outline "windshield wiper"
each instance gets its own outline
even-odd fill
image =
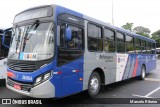
[[[23,48],[22,48],[22,51],[24,51],[26,45],[26,40],[29,40],[31,36],[28,37],[30,31],[33,29],[33,28],[36,29],[39,26],[39,20],[38,19],[30,27],[27,27],[26,33],[23,39],[25,40],[23,41]],[[34,26],[36,27],[34,28]],[[36,26],[35,25],[36,25]]]
[[[38,19],[37,20],[35,20],[35,22],[33,22],[33,24],[30,27],[27,28],[27,30],[26,30],[26,35],[24,36],[24,39],[29,39],[30,37],[27,37],[30,31],[32,30],[33,28],[35,29],[36,28],[39,26],[39,20]],[[34,28],[34,26],[36,27]],[[35,26],[36,25],[36,26]]]

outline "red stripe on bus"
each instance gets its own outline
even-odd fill
[[[137,72],[138,66],[138,57],[136,57],[136,60],[133,73],[132,72],[132,77],[135,77]]]

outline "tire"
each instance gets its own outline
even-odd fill
[[[89,79],[88,86],[88,93],[90,97],[94,97],[98,95],[100,90],[101,83],[100,76],[97,72],[93,72],[90,77]]]
[[[141,68],[141,71],[140,80],[144,80],[146,76],[146,70],[144,64]]]

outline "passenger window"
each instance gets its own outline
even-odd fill
[[[135,52],[137,53],[141,53],[142,52],[141,49],[141,40],[137,38],[135,38],[135,43],[134,41],[135,47]]]
[[[137,38],[135,38],[135,46],[141,46],[141,40]]]
[[[151,44],[152,43],[148,42],[145,44],[147,45],[146,50],[147,48],[147,54],[151,54]]]
[[[82,50],[83,48],[82,44],[83,40],[83,30],[81,28],[74,26],[68,25],[69,28],[70,26],[71,32],[71,40],[70,41],[66,41],[65,38],[65,31],[66,27],[67,26],[63,25],[61,26],[60,27],[60,48],[63,48],[71,50]]]
[[[125,41],[124,36],[125,35],[119,32],[116,33],[117,45],[117,52],[121,53],[125,53],[125,44],[124,39]]]
[[[105,27],[104,32],[104,38],[107,40],[113,40],[114,41],[115,40],[115,36],[113,31],[109,29],[107,29]]]
[[[116,47],[115,44],[115,35],[114,31],[106,28],[104,30],[104,51],[107,52],[115,52]]]
[[[124,40],[124,35],[121,33],[117,32],[117,42],[122,42],[123,44]]]
[[[89,51],[102,51],[103,49],[103,44],[102,35],[102,31],[101,27],[93,24],[90,24],[89,22],[88,27],[88,47]]]
[[[128,35],[126,35],[126,52],[129,53],[134,53],[134,43],[133,45],[134,41],[133,37],[132,37]]]

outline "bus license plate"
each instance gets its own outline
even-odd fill
[[[17,84],[14,84],[14,88],[18,90],[21,90],[21,85]]]

